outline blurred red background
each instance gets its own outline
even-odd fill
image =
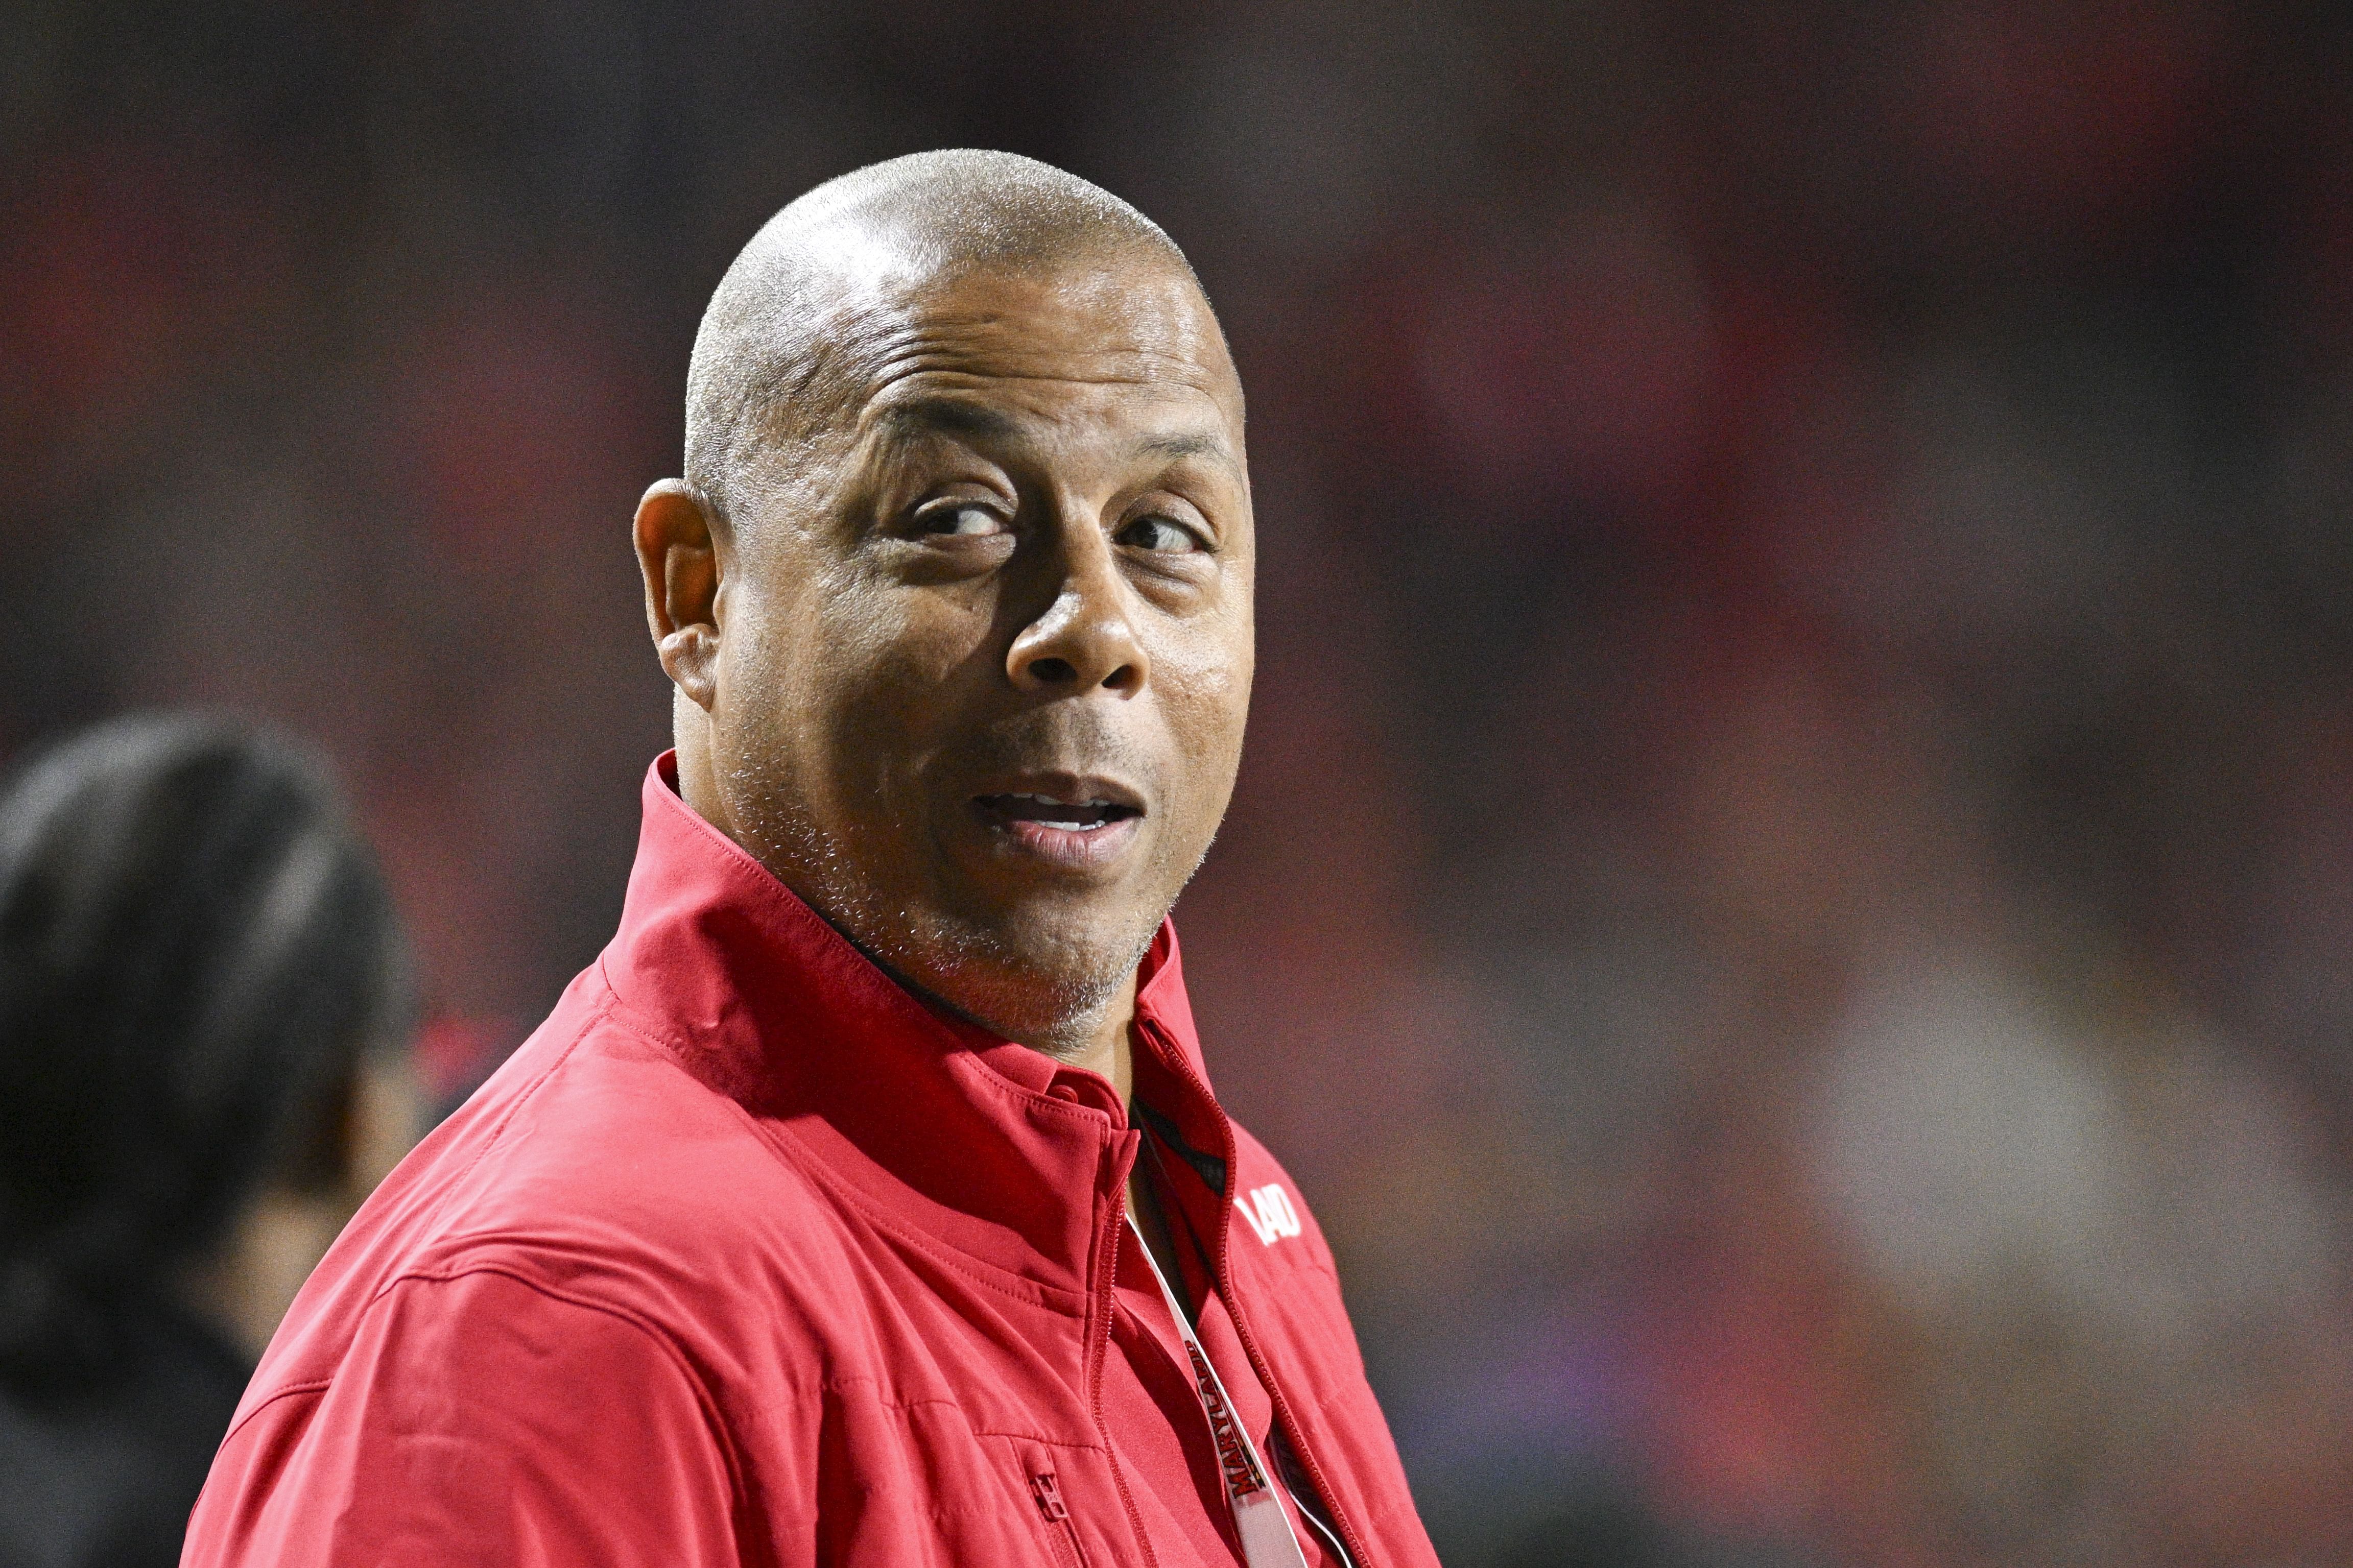
[[[774,207],[833,173],[922,146],[1002,146],[1057,162],[1137,202],[1188,248],[1223,313],[1247,384],[1263,544],[1261,688],[1233,819],[1178,917],[1223,1092],[1295,1169],[1339,1247],[1373,1374],[1451,1563],[2253,1565],[2353,1556],[2353,1313],[2347,1305],[2353,1018],[2353,30],[2340,6],[2171,4],[1199,4],[1149,12],[1035,0],[798,5],[46,1],[0,14],[0,455],[7,478],[0,748],[130,707],[195,702],[273,716],[330,747],[363,803],[424,950],[436,1012],[427,1064],[453,1089],[521,1037],[609,930],[633,843],[637,780],[668,732],[625,529],[641,486],[677,468],[683,371],[697,311],[733,251]]]

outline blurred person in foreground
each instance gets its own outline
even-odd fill
[[[176,1563],[188,1512],[259,1352],[309,1270],[367,1191],[406,1150],[413,1115],[399,1051],[408,1015],[406,953],[383,881],[322,770],[284,741],[222,721],[164,716],[109,722],[47,752],[0,799],[0,1568],[125,1568]]]
[[[305,1290],[259,1372],[191,1524],[190,1565],[326,1563],[1423,1564],[1434,1562],[1356,1349],[1327,1247],[1288,1176],[1210,1095],[1166,911],[1208,848],[1232,790],[1251,678],[1253,538],[1239,385],[1213,312],[1176,247],[1133,207],[1057,169],[998,153],[896,159],[829,183],[784,209],[733,263],[702,320],[689,374],[685,479],[653,486],[635,520],[650,624],[673,692],[675,745],[644,781],[642,837],[617,936],[530,1041],[372,1199]]]

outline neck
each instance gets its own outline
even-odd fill
[[[1116,993],[1090,1028],[1082,1026],[1053,1039],[1027,1039],[1020,1041],[1070,1068],[1095,1072],[1111,1082],[1124,1105],[1132,1101],[1133,1079],[1130,1029],[1134,1016],[1137,989],[1134,973],[1131,972],[1124,985]]]

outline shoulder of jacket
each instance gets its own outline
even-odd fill
[[[1295,1253],[1303,1260],[1336,1276],[1336,1263],[1311,1206],[1296,1180],[1265,1145],[1238,1122],[1232,1122],[1236,1158],[1228,1174],[1227,1199],[1235,1206],[1235,1245],[1253,1244],[1277,1255]]]
[[[792,1146],[746,1108],[694,1079],[670,1054],[599,1007],[543,1030],[463,1109],[368,1203],[353,1230],[374,1234],[374,1265],[362,1271],[377,1283],[493,1265],[541,1285],[628,1301],[686,1297],[723,1302],[731,1289],[773,1290],[782,1283],[768,1275],[822,1266],[837,1225],[838,1202],[792,1155]]]

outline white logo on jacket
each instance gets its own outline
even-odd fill
[[[1277,1240],[1301,1235],[1302,1226],[1298,1215],[1283,1187],[1278,1184],[1271,1184],[1256,1189],[1236,1203],[1236,1207],[1262,1245],[1271,1246]]]

